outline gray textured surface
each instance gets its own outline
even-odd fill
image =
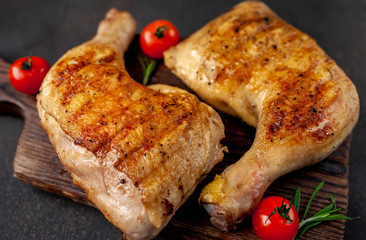
[[[98,23],[109,8],[114,7],[132,12],[138,23],[138,32],[149,22],[156,19],[165,18],[175,23],[183,36],[188,36],[208,21],[229,9],[238,1],[203,0],[199,1],[164,1],[160,0],[150,1],[135,1],[131,0],[119,1],[103,1],[99,0],[79,1],[47,1],[29,0],[25,1],[4,0],[0,2],[0,56],[10,62],[24,55],[40,55],[53,64],[66,50],[89,39],[94,35]],[[361,218],[347,223],[345,239],[365,239],[366,235],[366,185],[366,149],[363,139],[366,134],[365,120],[366,86],[366,7],[366,0],[296,0],[264,1],[283,18],[298,28],[314,37],[329,55],[341,66],[357,87],[361,102],[361,113],[359,122],[354,132],[351,148],[350,173],[349,216],[360,216]],[[0,220],[0,239],[118,239],[122,236],[120,232],[104,219],[101,213],[94,209],[36,189],[12,177],[12,162],[18,139],[22,129],[23,120],[9,116],[0,115]]]

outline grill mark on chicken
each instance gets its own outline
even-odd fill
[[[150,141],[159,141],[159,136],[165,136],[167,133],[175,131],[176,127],[186,121],[190,121],[191,113],[195,111],[181,104],[185,100],[178,97],[172,98],[161,93],[150,90],[144,96],[140,96],[134,101],[129,99],[132,95],[122,96],[115,96],[116,89],[103,89],[99,82],[106,70],[103,64],[113,62],[115,57],[113,53],[109,55],[102,61],[95,59],[97,49],[88,49],[85,56],[79,58],[65,59],[58,64],[60,78],[52,84],[57,85],[55,86],[68,88],[63,93],[60,100],[61,106],[61,111],[70,111],[69,108],[70,103],[75,97],[85,93],[85,88],[84,84],[69,84],[75,81],[87,81],[85,84],[96,90],[85,103],[81,105],[77,111],[67,113],[68,117],[67,124],[62,126],[65,131],[76,139],[75,143],[81,145],[94,153],[99,157],[104,157],[112,148],[118,151],[124,148],[118,145],[121,140],[126,138],[138,128],[142,128],[142,131],[146,134],[142,140],[132,150],[127,146],[124,152],[128,156],[132,156],[135,152],[141,148],[146,152],[154,145]],[[127,162],[123,156],[115,165],[118,170],[123,171],[123,169],[136,164],[136,158],[130,158]],[[121,106],[109,107],[103,104],[97,108],[94,102],[98,102],[97,98],[102,98],[121,103]],[[81,122],[85,123],[77,133],[69,124]],[[129,78],[124,73],[118,72],[118,83],[124,78]],[[123,86],[116,86],[120,92],[127,92]],[[133,108],[123,107],[132,105],[139,106],[137,110]],[[115,74],[115,69],[110,69],[108,74]],[[168,120],[164,125],[160,124],[161,119]],[[92,77],[84,75],[84,68],[87,75],[94,74]],[[76,64],[66,64],[71,61]],[[155,128],[151,129],[151,125],[155,125]],[[95,114],[99,112],[104,114]],[[118,124],[112,124],[113,121]],[[129,172],[128,169],[124,172]]]
[[[237,16],[232,22],[230,27],[223,29],[212,24],[210,34],[210,38],[207,39],[210,52],[206,56],[206,61],[216,61],[221,67],[212,71],[216,74],[213,78],[215,83],[220,84],[227,79],[242,82],[247,82],[252,76],[253,66],[267,64],[270,57],[277,49],[277,44],[269,45],[268,42],[273,36],[267,36],[273,31],[280,28],[284,25],[283,21],[274,18],[264,17],[258,11],[256,14],[256,18],[248,18],[245,14]],[[254,58],[251,56],[246,58],[247,50],[253,46],[254,44],[258,49],[258,53]],[[247,31],[248,28],[255,31]]]
[[[173,205],[169,202],[170,201],[166,199],[162,199],[164,200],[162,201],[165,207],[165,213],[166,211],[165,215],[169,215],[173,213],[174,205]]]
[[[304,72],[298,73],[287,68],[283,74],[283,78],[279,78],[278,92],[272,100],[268,102],[268,112],[266,112],[269,124],[268,137],[269,140],[280,139],[293,136],[298,140],[306,138],[314,142],[321,141],[325,138],[330,137],[334,126],[331,126],[329,122],[325,124],[322,128],[316,131],[309,131],[309,129],[317,127],[326,120],[332,117],[323,109],[328,109],[330,105],[334,102],[337,97],[338,88],[335,88],[330,76],[323,76],[324,80],[314,79],[316,70],[314,65]],[[300,132],[295,135],[289,135],[289,132]],[[275,74],[279,74],[278,70]],[[299,79],[295,81],[292,79]]]
[[[311,37],[303,33],[281,19],[264,4],[256,1],[245,1],[212,21],[185,40],[164,53],[165,64],[203,99],[225,113],[237,116],[250,125],[257,128],[253,145],[238,162],[230,166],[202,190],[200,200],[211,216],[210,221],[218,228],[226,231],[232,228],[254,209],[264,192],[274,179],[291,171],[317,162],[323,159],[336,149],[349,134],[357,122],[359,109],[359,102],[355,86],[334,61],[330,59]]]
[[[230,80],[229,88],[234,91],[241,84],[246,84],[252,77],[254,72],[262,71],[259,69],[272,69],[273,74],[269,73],[268,80],[265,83],[257,88],[270,88],[274,86],[264,86],[267,85],[276,84],[285,99],[279,102],[278,98],[273,100],[276,104],[269,102],[269,105],[273,104],[271,115],[273,123],[269,124],[268,138],[271,142],[276,138],[282,139],[280,131],[284,126],[287,130],[300,128],[305,130],[310,128],[314,125],[317,126],[325,119],[320,116],[324,112],[322,111],[315,115],[307,110],[303,103],[309,103],[309,99],[303,99],[302,95],[308,90],[309,94],[314,96],[313,90],[316,94],[315,98],[320,99],[327,95],[329,88],[323,88],[321,93],[318,87],[314,87],[313,84],[318,84],[318,80],[312,81],[312,78],[316,77],[316,67],[321,63],[315,62],[299,73],[298,69],[287,66],[287,62],[294,59],[293,55],[304,56],[310,60],[317,58],[319,54],[318,49],[314,47],[314,41],[308,39],[308,36],[298,31],[294,28],[272,14],[265,13],[253,12],[254,17],[250,14],[243,14],[235,17],[231,22],[230,27],[223,29],[213,24],[208,25],[209,29],[208,48],[210,51],[205,54],[204,66],[197,72],[207,72],[208,68],[212,68],[213,76],[214,81],[208,84],[224,84],[225,80]],[[319,141],[323,138],[330,136],[331,126],[326,123],[326,129],[320,130],[315,133],[309,133],[307,137],[314,138]],[[303,44],[300,48],[290,48],[285,46],[290,44],[297,45],[302,44],[305,38],[308,40],[307,44]],[[256,50],[256,55],[246,54],[249,50],[255,48]],[[214,68],[212,66],[212,61],[216,61],[214,66],[221,66]],[[228,16],[224,21],[233,18]],[[299,78],[299,81],[293,81],[294,78]],[[331,61],[327,57],[324,62]],[[278,82],[270,81],[277,78]],[[286,127],[283,122],[286,117]],[[273,61],[274,57],[277,61]]]
[[[168,222],[174,213],[192,193],[198,183],[223,157],[223,149],[220,141],[224,136],[224,127],[218,114],[209,106],[199,101],[197,97],[183,90],[159,84],[146,87],[139,84],[132,79],[127,72],[123,62],[123,55],[135,33],[135,22],[130,14],[113,9],[107,13],[106,18],[100,23],[97,34],[93,39],[70,50],[52,67],[43,82],[40,93],[37,97],[37,107],[42,124],[66,169],[70,172],[74,182],[86,192],[88,199],[100,209],[106,218],[123,231],[128,239],[150,239],[157,235]]]

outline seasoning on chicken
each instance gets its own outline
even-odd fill
[[[253,211],[268,187],[276,178],[295,170],[320,161],[333,152],[351,132],[357,121],[359,113],[359,99],[354,85],[340,68],[316,43],[314,39],[282,20],[263,3],[247,1],[239,4],[230,11],[215,19],[179,44],[165,52],[164,60],[167,66],[204,100],[219,110],[238,117],[257,129],[253,145],[238,162],[230,166],[202,190],[200,200],[211,216],[211,222],[220,229],[229,230]]]
[[[223,157],[223,149],[219,141],[224,137],[224,128],[219,116],[212,108],[198,100],[196,96],[180,89],[163,85],[157,85],[147,88],[134,81],[125,70],[123,59],[123,55],[135,34],[135,22],[131,14],[111,9],[100,24],[97,34],[93,39],[70,50],[51,68],[41,87],[41,91],[37,98],[37,107],[43,128],[47,133],[62,163],[71,174],[74,183],[82,188],[89,198],[111,223],[123,231],[127,239],[150,239],[157,235],[167,224],[175,212],[191,194],[200,181]]]

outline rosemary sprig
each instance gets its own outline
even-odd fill
[[[157,63],[157,60],[149,59],[146,57],[143,58],[139,57],[138,56],[138,60],[142,66],[143,70],[143,85],[146,86],[149,81],[151,75],[156,67]]]
[[[304,214],[300,223],[298,232],[294,239],[298,239],[309,229],[320,224],[325,221],[338,220],[344,219],[349,220],[353,219],[342,214],[332,214],[342,209],[340,208],[336,208],[335,198],[330,194],[329,194],[331,202],[328,206],[318,212],[311,217],[305,219],[312,202],[316,194],[317,194],[324,184],[322,181],[315,189],[309,200],[305,210]],[[294,195],[292,202],[297,211],[299,216],[301,216],[299,212],[301,199],[301,193],[299,188],[297,188]]]

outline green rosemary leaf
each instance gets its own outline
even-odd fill
[[[143,70],[144,74],[146,70],[146,65],[144,59],[143,59],[140,57],[138,57],[138,60],[142,66]]]
[[[156,60],[151,60],[148,64],[145,75],[144,74],[143,85],[146,86],[150,78],[150,77],[156,66],[157,62]]]
[[[323,221],[339,220],[340,220],[344,219],[349,220],[353,219],[342,214],[336,214],[334,215],[330,215],[326,217],[324,217],[320,220]]]
[[[316,188],[310,198],[305,211],[303,216],[302,220],[304,220],[306,216],[311,205],[313,199],[318,192],[322,187],[324,185],[324,181],[322,181]]]
[[[331,204],[326,207],[315,214],[312,216],[315,217],[321,215],[324,213],[328,212],[329,211],[330,211],[335,208],[335,200],[331,194],[329,194],[330,197],[332,202],[331,203]]]
[[[336,209],[333,209],[325,212],[321,214],[316,215],[316,216],[314,215],[310,218],[317,218],[317,219],[319,218],[320,219],[328,216],[333,213],[338,211],[342,209],[340,208]]]
[[[301,202],[301,192],[299,188],[300,187],[297,187],[293,198],[292,203],[296,210],[299,215],[300,206]]]
[[[340,207],[339,209],[335,209],[324,213],[320,215],[316,216],[315,215],[300,222],[299,227],[300,228],[311,222],[320,221],[327,221],[329,216],[337,216],[335,215],[331,215],[331,213],[335,212],[340,210]],[[345,216],[343,214],[339,214],[337,215],[341,215]]]
[[[334,204],[334,208],[336,208],[336,202],[332,194],[329,194],[330,199],[331,197],[331,202]]]
[[[143,85],[146,86],[149,80],[151,75],[156,67],[157,63],[157,60],[150,60],[146,57],[143,59],[139,57],[138,56],[138,61],[139,61],[142,67],[143,71]]]
[[[314,198],[324,184],[322,181],[315,189],[310,198],[301,221],[299,224],[298,233],[294,239],[298,239],[309,229],[315,226],[320,224],[325,221],[340,220],[344,219],[349,221],[356,218],[351,218],[346,216],[342,214],[332,214],[342,209],[340,208],[336,208],[336,202],[333,196],[330,193],[329,195],[331,202],[329,205],[319,211],[311,217],[305,219],[312,202]],[[295,208],[300,207],[301,193],[298,187],[295,192],[294,197],[292,201]]]

